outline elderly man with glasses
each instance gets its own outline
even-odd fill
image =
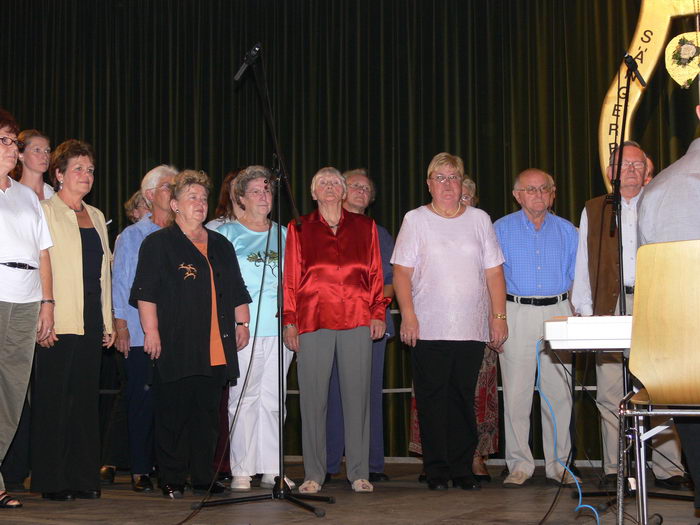
[[[504,269],[507,292],[507,316],[510,335],[499,357],[502,377],[504,401],[505,457],[509,472],[503,486],[512,488],[521,487],[532,477],[535,465],[529,445],[530,416],[537,364],[541,363],[541,390],[551,403],[556,420],[556,431],[547,403],[541,401],[542,433],[545,462],[545,472],[548,479],[557,484],[572,485],[575,479],[563,469],[571,449],[569,430],[572,401],[569,382],[570,364],[562,365],[559,360],[568,360],[566,355],[556,354],[536,345],[542,336],[544,321],[555,316],[568,316],[572,314],[568,299],[568,291],[572,285],[578,237],[575,225],[549,212],[555,197],[555,183],[550,175],[538,169],[526,169],[515,178],[513,195],[522,209],[498,220],[494,226],[505,258]]]
[[[577,315],[619,315],[619,291],[618,228],[611,236],[612,202],[607,195],[601,195],[586,202],[580,221],[579,238],[574,284],[572,291],[572,303]],[[620,179],[622,222],[623,278],[625,290],[626,313],[631,314],[633,305],[637,243],[637,206],[645,185],[651,180],[650,160],[637,142],[627,140],[623,145]],[[624,395],[621,356],[613,353],[596,353],[596,400],[601,416],[601,428],[603,452],[603,477],[599,484],[600,488],[615,489],[617,479],[618,447],[618,404]],[[680,441],[672,426],[654,438],[654,445],[658,453],[653,454],[652,467],[658,487],[674,490],[689,490],[682,471]],[[606,176],[611,180],[617,168],[618,155],[615,151],[611,156]]]

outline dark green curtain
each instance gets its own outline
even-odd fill
[[[121,0],[96,2],[81,0],[31,0],[27,2],[4,2],[0,9],[3,26],[0,104],[14,112],[23,128],[39,128],[51,136],[55,145],[69,137],[90,141],[97,150],[97,180],[90,200],[104,211],[116,235],[127,223],[121,207],[148,169],[162,162],[208,171],[217,185],[228,170],[254,163],[271,164],[272,150],[250,72],[238,87],[232,80],[244,54],[257,40],[263,43],[263,58],[280,140],[289,165],[293,193],[303,214],[313,209],[307,185],[319,167],[332,164],[342,170],[364,166],[376,180],[379,193],[371,214],[395,234],[405,212],[426,202],[425,170],[433,155],[443,150],[461,155],[480,192],[480,205],[495,219],[516,209],[509,190],[513,176],[526,167],[538,167],[553,173],[558,185],[557,212],[576,223],[585,200],[604,191],[597,160],[597,126],[601,103],[635,27],[641,0],[381,0]],[[674,86],[661,66],[648,86],[633,132],[661,169],[682,154],[695,134],[694,93]],[[406,455],[408,393],[386,394],[387,455]],[[410,373],[405,350],[393,341],[388,350],[385,383],[386,388],[410,388]],[[298,452],[298,413],[290,402],[290,453]],[[672,34],[693,29],[692,19],[675,21]],[[595,433],[590,425],[580,424],[585,434]],[[590,407],[580,407],[590,421]]]

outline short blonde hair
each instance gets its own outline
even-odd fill
[[[211,188],[211,182],[208,176],[204,171],[190,170],[184,170],[177,174],[175,177],[173,185],[173,198],[178,199],[185,189],[193,185],[202,185],[206,191],[207,195],[209,195]]]
[[[343,193],[342,198],[345,198],[347,191],[347,186],[346,182],[344,178],[341,174],[339,170],[333,167],[324,167],[319,170],[316,173],[313,177],[310,185],[311,193],[314,198],[316,197],[315,191],[315,187],[318,179],[322,176],[327,175],[331,175],[336,177],[341,183],[343,189]]]
[[[434,156],[428,167],[427,173],[427,177],[430,178],[432,174],[441,166],[449,166],[456,170],[461,177],[464,177],[464,167],[463,160],[458,156],[445,152],[441,152]]]

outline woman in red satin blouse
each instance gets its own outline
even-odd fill
[[[299,490],[303,493],[316,493],[321,489],[326,473],[326,408],[330,376],[334,359],[337,360],[343,406],[346,447],[345,451],[347,476],[355,492],[370,492],[374,489],[367,479],[369,475],[369,400],[372,340],[381,338],[385,331],[385,311],[388,301],[384,296],[382,266],[376,225],[371,218],[344,210],[341,205],[346,192],[346,182],[336,168],[326,167],[318,171],[311,181],[311,192],[318,205],[317,210],[301,218],[301,227],[290,221],[286,243],[284,285],[284,340],[287,347],[296,352],[302,423],[302,439],[305,479]]]

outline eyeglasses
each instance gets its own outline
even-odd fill
[[[6,137],[0,137],[0,143],[1,143],[5,146],[10,146],[14,143],[18,148],[22,148],[25,144],[22,141],[8,137],[4,136]]]
[[[51,151],[52,151],[51,148],[47,148],[43,149],[37,146],[38,147],[28,148],[30,149],[25,149],[25,152],[28,152],[36,154],[43,154],[50,155]]]
[[[258,198],[263,195],[266,196],[271,195],[271,190],[269,189],[259,190],[261,189],[256,189],[254,190],[246,191],[245,194],[248,195]]]
[[[448,176],[442,175],[438,175],[429,177],[432,180],[434,180],[439,183],[443,184],[446,182],[452,183],[459,182],[461,183],[462,179],[463,178],[459,175],[452,175]]]
[[[361,184],[359,183],[353,183],[348,185],[349,188],[356,191],[362,191],[365,193],[369,194],[371,190],[370,186]]]
[[[169,183],[163,183],[155,188],[156,190],[160,190],[170,192],[172,191],[172,187],[173,185]]]
[[[554,191],[555,187],[550,185],[542,185],[544,186],[536,187],[530,186],[523,188],[517,189],[514,191],[523,191],[530,195],[535,195],[541,193],[545,195],[549,194]]]
[[[643,161],[631,161],[623,160],[621,163],[623,169],[633,168],[636,171],[641,171],[646,168],[646,163]],[[612,167],[617,168],[618,164],[614,163]]]
[[[472,195],[465,194],[461,196],[460,200],[463,202],[469,202],[471,201],[473,197]]]
[[[322,179],[318,180],[317,184],[322,187],[333,186],[333,187],[337,187],[342,185],[341,181],[335,178],[331,179]]]

